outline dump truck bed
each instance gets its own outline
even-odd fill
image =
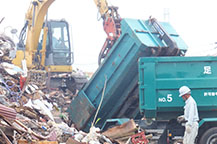
[[[183,107],[185,104],[181,97],[179,97],[179,88],[184,85],[188,86],[191,90],[191,95],[195,100],[197,104],[200,118],[211,118],[217,115],[217,84],[216,86],[217,78],[217,57],[169,57],[147,58],[144,57],[139,60],[139,80],[140,110],[144,114],[146,118],[155,118],[158,120],[168,120],[172,118],[175,118],[183,113]]]
[[[101,119],[97,124],[97,126],[102,126],[106,119],[113,118],[120,118],[125,117],[130,118],[134,118],[138,115],[139,111],[138,83],[138,60],[140,57],[161,56],[165,56],[164,52],[166,52],[169,48],[166,43],[159,38],[159,33],[156,32],[150,24],[148,20],[146,21],[134,19],[122,19],[121,24],[122,34],[116,42],[110,51],[107,57],[100,66],[95,73],[89,82],[85,85],[83,89],[79,91],[78,96],[72,101],[70,106],[68,110],[70,118],[77,128],[85,130],[88,130],[92,122],[97,109],[100,103],[104,86],[105,80],[107,79],[103,101],[97,117]],[[169,23],[161,23],[162,27],[167,31],[177,44],[179,49],[186,52],[187,46]]]

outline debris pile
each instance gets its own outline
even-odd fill
[[[15,45],[11,39],[4,35],[1,35],[0,38],[0,134],[0,143],[22,143],[38,141],[45,141],[63,142],[67,141],[68,137],[72,137],[76,131],[75,128],[71,128],[66,124],[68,116],[66,112],[67,106],[71,100],[74,95],[68,91],[64,92],[60,90],[56,91],[49,92],[46,88],[46,73],[42,71],[31,70],[27,72],[27,68],[25,66],[25,62],[22,63],[23,69],[13,64],[12,63],[11,51],[14,50]]]
[[[66,143],[68,144],[72,143],[79,144],[83,143],[98,144],[114,144],[112,143],[119,144],[140,144],[138,143],[144,144],[148,144],[150,139],[152,138],[152,135],[145,135],[145,131],[139,131],[139,129],[135,123],[132,119],[127,122],[121,125],[117,126],[115,126],[103,132],[100,131],[100,129],[93,126],[90,129],[89,133],[85,133],[81,131],[75,133],[74,137],[70,137]]]
[[[46,93],[43,91],[47,89],[41,85],[37,85],[30,79],[26,78],[28,83],[21,87],[22,70],[11,64],[4,65],[5,62],[1,62],[1,67],[0,94],[0,116],[1,118],[0,123],[0,127],[3,126],[2,132],[3,138],[2,136],[3,141],[10,141],[13,143],[21,143],[27,141],[40,141],[44,140],[51,141],[63,142],[67,140],[63,138],[65,135],[69,135],[67,137],[73,136],[75,129],[70,127],[66,124],[68,116],[66,112],[65,112],[67,105],[66,103],[70,103],[70,99],[75,95],[70,94],[69,92],[64,94],[62,91],[53,91],[50,93]],[[9,129],[13,132],[10,134],[6,134]],[[6,70],[11,69],[11,74]],[[4,137],[3,132],[5,135]]]
[[[0,61],[11,62],[13,55],[12,55],[15,49],[15,45],[12,39],[9,37],[3,34],[0,34]]]
[[[52,144],[65,143],[83,143],[98,144],[103,143],[107,144],[118,143],[125,143],[131,141],[131,135],[135,134],[137,130],[136,126],[133,120],[130,121],[124,125],[112,128],[102,134],[99,128],[91,127],[89,134],[77,129],[73,126],[68,126],[69,121],[68,118],[68,114],[66,111],[71,101],[76,95],[67,89],[50,91],[46,86],[46,72],[37,70],[27,70],[25,60],[22,64],[23,68],[21,68],[12,64],[12,60],[10,52],[14,49],[14,44],[9,38],[0,36],[0,143],[16,143],[20,144],[29,143],[35,143],[39,142]]]

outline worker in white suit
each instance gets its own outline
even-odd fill
[[[185,131],[183,140],[183,144],[194,144],[196,136],[197,136],[198,132],[198,121],[199,121],[197,105],[195,101],[191,95],[191,89],[186,86],[182,86],[179,90],[179,97],[182,97],[185,102],[184,111],[184,115],[178,117],[177,120],[180,122],[184,120],[187,121],[185,125]]]

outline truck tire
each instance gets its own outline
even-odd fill
[[[199,144],[216,144],[217,142],[217,127],[213,127],[213,128],[208,129],[201,137],[199,141]]]

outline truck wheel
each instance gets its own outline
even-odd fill
[[[217,142],[217,127],[213,127],[213,128],[208,129],[202,136],[200,139],[199,144],[216,144]]]

